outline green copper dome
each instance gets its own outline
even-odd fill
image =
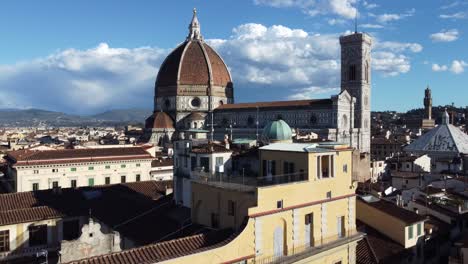
[[[278,142],[292,142],[292,131],[290,127],[285,121],[281,120],[277,120],[269,123],[264,129],[262,135],[265,140],[271,143]]]

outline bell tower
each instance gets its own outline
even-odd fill
[[[358,138],[355,146],[362,152],[370,153],[371,109],[371,52],[372,40],[370,36],[364,33],[356,32],[352,34],[340,37],[341,53],[341,91],[347,90],[350,95],[356,99],[354,111],[354,128],[357,129]]]
[[[432,119],[432,100],[431,91],[429,87],[430,86],[428,86],[425,91],[424,104],[425,110],[425,114],[426,114],[425,118],[429,120]]]

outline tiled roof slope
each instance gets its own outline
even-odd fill
[[[356,263],[359,264],[377,264],[378,260],[374,253],[372,248],[366,236],[364,239],[360,240],[357,245],[356,250]]]
[[[256,109],[257,107],[261,109],[264,108],[287,108],[294,107],[292,108],[303,107],[330,105],[331,107],[332,101],[331,99],[314,99],[312,100],[301,100],[283,101],[261,102],[246,103],[226,104],[220,106],[215,109],[215,111],[231,110],[238,109]]]
[[[74,216],[79,216],[88,215],[91,208],[92,215],[99,218],[109,226],[113,226],[114,221],[124,221],[128,219],[133,215],[137,215],[160,204],[156,204],[157,200],[164,201],[164,194],[167,187],[172,187],[172,181],[147,181],[140,182],[92,187],[86,187],[75,189],[62,189],[58,192],[51,190],[5,194],[0,194],[0,225],[5,225],[37,221],[40,220]],[[87,199],[85,195],[90,194],[97,194],[100,196],[93,199]],[[115,210],[113,205],[119,204],[119,210]]]
[[[70,264],[119,264],[123,263],[130,264],[148,264],[158,262],[199,252],[224,244],[233,233],[229,230],[222,230],[205,234],[201,234],[182,238],[155,244],[127,250],[121,252],[98,256],[67,263]]]
[[[22,150],[9,152],[7,155],[7,159],[15,161],[17,165],[22,165],[46,163],[60,163],[66,161],[71,161],[80,162],[101,160],[114,159],[149,159],[153,157],[141,147],[123,147],[121,148],[108,148],[86,149],[73,149],[51,150],[40,151]]]
[[[399,219],[407,224],[411,224],[425,220],[426,218],[411,211],[402,208],[398,206],[391,202],[387,201],[381,199],[377,201],[369,202],[364,201],[361,197],[357,198],[363,203],[367,205],[375,208],[389,215]]]

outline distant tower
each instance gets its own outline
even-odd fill
[[[431,129],[435,127],[435,120],[432,119],[432,99],[431,90],[428,85],[427,88],[425,90],[424,105],[425,109],[425,115],[423,119],[421,124],[421,128],[426,129]]]
[[[359,129],[356,147],[362,152],[370,152],[371,111],[370,107],[371,101],[371,52],[372,40],[370,36],[364,33],[356,32],[350,35],[340,37],[341,51],[341,91],[347,90],[351,96],[356,97],[356,102],[354,110],[354,128]]]
[[[428,86],[425,91],[424,103],[426,116],[425,117],[426,119],[431,120],[432,118],[432,100],[431,91],[429,87],[430,86]]]

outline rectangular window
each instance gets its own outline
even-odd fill
[[[126,176],[121,176],[121,183],[125,183],[126,181]]]
[[[327,199],[331,199],[332,197],[332,193],[333,192],[329,191],[326,193]]]
[[[105,184],[108,185],[111,183],[110,178],[111,177],[105,177]]]
[[[32,186],[32,190],[35,191],[39,190],[39,183],[33,183]]]
[[[80,230],[79,229],[79,220],[72,220],[68,221],[64,221],[63,224],[63,239],[66,240],[73,240],[78,238]]]
[[[5,252],[10,251],[10,247],[9,242],[10,241],[9,234],[9,230],[4,230],[6,231],[0,231],[0,252]]]
[[[94,178],[88,178],[88,186],[94,186]]]
[[[348,75],[348,80],[351,81],[355,81],[356,79],[356,65],[350,65]]]
[[[224,160],[223,157],[216,157],[216,165],[223,165],[224,164]]]
[[[417,236],[419,237],[421,235],[422,231],[422,225],[423,224],[419,223],[417,225]]]
[[[337,234],[339,238],[343,238],[345,234],[345,221],[344,216],[341,216],[337,217]]]
[[[233,216],[235,215],[235,211],[236,203],[234,201],[230,200],[228,202],[228,214],[229,216]]]
[[[105,165],[105,169],[110,169],[112,167],[109,165]]]
[[[140,182],[141,181],[141,177],[140,174],[137,174],[136,177],[136,182]]]
[[[76,172],[77,170],[77,168],[70,168],[71,173],[72,172]]]
[[[408,239],[412,239],[413,237],[413,226],[409,226],[408,231]]]
[[[88,170],[94,170],[94,168],[95,167],[92,166],[88,167]]]
[[[33,170],[33,174],[39,174],[39,170]]]
[[[283,208],[283,200],[279,200],[278,202],[277,200],[277,209],[279,209]]]
[[[37,246],[46,245],[47,243],[47,225],[38,225],[34,226],[29,226],[29,245],[30,247]]]
[[[71,180],[71,185],[70,183],[71,187],[72,188],[76,188],[77,186],[77,181],[75,180]]]
[[[312,224],[313,220],[313,214],[311,213],[307,214],[305,216],[305,225],[307,225]]]
[[[138,163],[137,162],[136,167],[140,167],[141,165],[142,164]]]
[[[58,171],[58,169],[52,169],[53,174],[54,173],[57,173]]]
[[[121,164],[121,168],[126,168],[126,165],[125,164]]]
[[[344,165],[343,166],[343,172],[346,173],[348,172],[348,165],[346,164]]]
[[[59,186],[58,181],[53,181],[52,184],[52,188],[58,188]]]

